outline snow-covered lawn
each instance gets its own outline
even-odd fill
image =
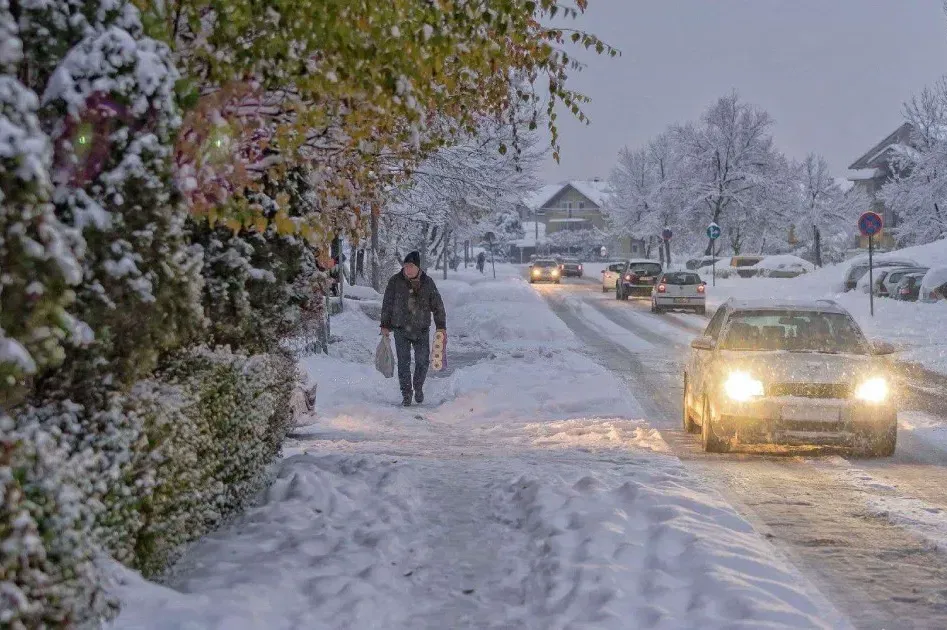
[[[333,321],[333,334],[343,339],[332,346],[331,355],[305,358],[301,366],[318,385],[317,413],[296,430],[275,470],[276,481],[255,506],[231,524],[195,545],[161,586],[145,582],[131,572],[116,569],[116,588],[126,604],[115,628],[218,628],[227,630],[321,628],[776,628],[847,627],[844,621],[723,498],[676,458],[643,416],[639,404],[611,374],[579,352],[577,340],[511,266],[503,266],[498,279],[466,272],[438,282],[448,306],[448,371],[430,378],[425,405],[402,410],[396,380],[386,380],[372,368],[378,325],[355,304]]]

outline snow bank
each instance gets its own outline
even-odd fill
[[[485,345],[490,345],[509,350],[542,347],[574,347],[576,343],[574,336],[564,323],[546,307],[541,297],[520,278],[507,277],[495,282],[475,284],[464,290],[448,285],[441,290],[448,308],[448,330],[451,335],[464,335]]]
[[[231,526],[207,537],[193,548],[168,581],[169,589],[143,582],[130,572],[119,573],[117,588],[126,604],[113,628],[145,628],[174,630],[191,627],[243,630],[297,630],[301,628],[376,627],[381,618],[391,627],[402,623],[407,614],[402,568],[409,551],[401,545],[404,531],[411,526],[412,513],[417,507],[416,483],[409,468],[387,460],[365,457],[299,455],[285,459],[278,468],[276,480],[256,507],[250,509]]]
[[[676,458],[650,455],[625,462],[619,470],[592,472],[571,466],[548,476],[527,475],[496,490],[497,518],[507,518],[512,504],[514,519],[509,524],[526,532],[540,551],[531,568],[526,601],[534,618],[555,618],[555,625],[545,627],[647,628],[834,628],[846,625],[842,619],[829,617],[807,594],[796,574],[774,558],[774,550],[718,495],[695,482]]]
[[[346,283],[343,289],[343,296],[359,300],[381,300],[383,296],[371,287],[359,285],[350,285]]]

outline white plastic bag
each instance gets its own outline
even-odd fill
[[[387,337],[383,335],[380,340],[376,350],[375,365],[379,372],[383,374],[385,378],[393,378],[395,370],[395,359],[389,342]]]

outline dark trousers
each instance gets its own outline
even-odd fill
[[[421,391],[423,387],[429,367],[430,357],[430,345],[429,334],[427,330],[409,336],[404,331],[395,329],[393,333],[397,358],[399,382],[402,393],[405,397],[411,396],[414,391]],[[413,378],[411,372],[411,353],[413,347],[415,368]]]

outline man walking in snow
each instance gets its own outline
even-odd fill
[[[446,313],[442,299],[433,280],[420,269],[420,253],[414,250],[405,257],[402,270],[389,279],[384,296],[381,317],[381,333],[387,337],[393,331],[397,358],[399,382],[403,397],[403,406],[411,406],[413,397],[420,404],[424,399],[423,388],[430,360],[430,326],[432,314],[437,331],[446,331]],[[413,347],[414,353],[415,371],[412,379],[411,368],[411,352]]]
[[[483,274],[485,265],[486,257],[485,253],[481,251],[477,257],[477,267],[480,273]]]

